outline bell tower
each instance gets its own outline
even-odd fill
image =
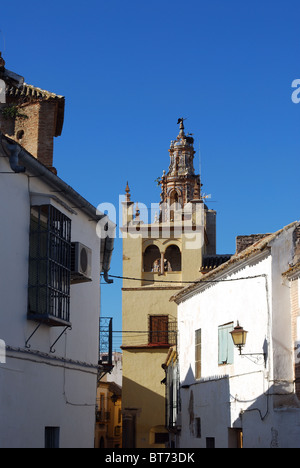
[[[163,448],[169,436],[165,428],[165,388],[161,383],[165,376],[162,365],[166,361],[170,348],[177,345],[177,308],[175,303],[169,301],[172,295],[186,285],[200,278],[204,255],[215,253],[215,212],[207,208],[201,196],[201,187],[200,176],[195,174],[194,163],[194,139],[190,134],[185,135],[183,118],[177,120],[180,127],[176,140],[172,141],[169,149],[170,163],[168,173],[164,173],[159,182],[161,189],[160,216],[155,218],[154,222],[147,224],[141,220],[138,206],[132,201],[128,182],[125,190],[126,194],[123,204],[123,225],[121,229],[123,236],[123,271],[122,306],[123,330],[122,340],[123,360],[123,385],[122,392],[123,414],[123,448]]]

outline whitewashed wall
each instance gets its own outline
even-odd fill
[[[96,235],[96,223],[90,221],[86,215],[75,208],[77,215],[71,213],[60,205],[56,205],[58,209],[72,219],[72,241],[79,241],[92,249],[92,282],[71,286],[71,314],[72,330],[68,330],[55,346],[55,354],[49,354],[50,346],[63,330],[42,325],[30,342],[30,354],[25,349],[25,342],[36,327],[36,322],[27,321],[30,202],[30,192],[39,193],[54,194],[52,188],[38,178],[28,178],[29,174],[15,174],[11,170],[7,159],[0,157],[1,182],[0,187],[0,210],[1,227],[0,234],[0,337],[12,350],[7,352],[6,363],[0,365],[0,447],[35,447],[39,448],[44,446],[44,430],[45,426],[60,427],[60,447],[93,447],[97,377],[94,367],[98,362],[99,323],[100,309],[100,241]],[[64,359],[87,363],[86,367],[65,362]],[[55,193],[61,200],[70,205],[61,194]]]
[[[216,447],[227,447],[232,445],[232,428],[242,428],[244,437],[244,447],[300,447],[300,414],[294,399],[288,409],[286,395],[293,392],[293,353],[292,344],[289,288],[282,279],[281,273],[287,270],[293,254],[292,243],[292,230],[288,230],[272,243],[272,254],[262,253],[253,260],[245,261],[242,267],[227,271],[227,275],[214,278],[222,281],[208,285],[189,297],[178,306],[179,343],[179,361],[181,385],[182,410],[179,420],[181,424],[180,447],[199,447],[204,448],[208,437],[215,438]],[[218,365],[218,327],[224,324],[237,321],[248,331],[247,344],[242,353],[249,354],[267,352],[266,364],[262,357],[257,361],[254,356],[240,356],[236,348],[234,352],[234,363],[230,365]],[[202,330],[202,378],[195,381],[195,332],[198,328]],[[196,437],[195,418],[201,418],[201,438]],[[281,393],[285,394],[282,401],[277,404],[277,399],[281,399]],[[248,278],[235,281],[230,281],[238,278]]]

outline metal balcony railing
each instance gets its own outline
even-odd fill
[[[101,380],[102,377],[113,369],[112,358],[112,353],[113,343],[112,339],[113,327],[113,319],[108,317],[101,317],[100,320],[99,335],[100,333],[99,346],[99,365],[98,380]]]

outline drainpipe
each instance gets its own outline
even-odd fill
[[[26,169],[25,167],[21,166],[19,166],[19,156],[22,150],[22,149],[19,144],[10,143],[6,140],[3,140],[2,135],[1,136],[1,145],[4,152],[9,158],[10,166],[12,170],[16,173],[25,173]]]
[[[114,248],[114,237],[106,237],[105,242],[104,252],[103,265],[103,276],[106,283],[111,284],[114,282],[113,280],[108,278],[108,272],[109,272],[112,255]]]

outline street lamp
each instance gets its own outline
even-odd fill
[[[240,355],[242,354],[242,348],[245,346],[248,332],[243,329],[244,328],[239,325],[239,322],[237,322],[237,325],[231,333],[230,331],[233,341],[234,345],[239,349]]]
[[[237,326],[234,328],[232,332],[230,332],[233,340],[234,345],[239,349],[239,354],[242,356],[254,356],[258,357],[259,356],[263,356],[265,364],[266,364],[266,352],[262,353],[242,354],[242,348],[245,346],[248,332],[243,329],[244,328],[240,326],[239,322],[237,322]],[[257,358],[257,362],[258,360],[260,358]]]

